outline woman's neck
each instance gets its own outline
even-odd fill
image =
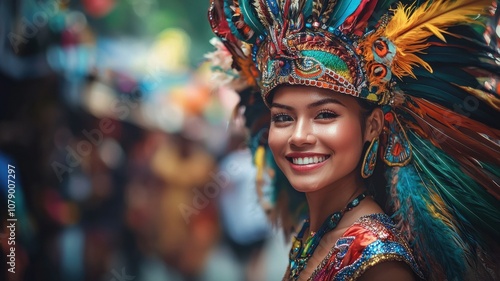
[[[306,193],[306,196],[309,208],[309,218],[310,224],[309,231],[316,232],[327,218],[329,216],[333,213],[344,209],[348,203],[365,190],[363,180],[355,174],[352,174],[345,177],[331,185],[323,188],[314,192]]]

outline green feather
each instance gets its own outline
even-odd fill
[[[407,132],[412,144],[414,158],[425,175],[434,183],[438,192],[447,203],[455,208],[459,213],[476,227],[480,228],[493,237],[500,237],[500,202],[494,198],[482,187],[460,169],[456,162],[442,151],[427,141],[422,139],[412,132]]]

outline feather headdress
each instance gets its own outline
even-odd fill
[[[260,89],[263,99],[258,98],[255,90],[250,95],[242,96],[242,104],[246,106],[247,125],[251,130],[251,147],[255,150],[260,171],[269,173],[274,180],[275,191],[271,196],[276,203],[272,217],[292,214],[291,219],[281,216],[286,231],[304,212],[304,195],[294,191],[274,163],[266,143],[268,111],[265,105],[272,89],[281,84],[297,84],[329,89],[357,97],[382,106],[385,114],[385,125],[380,141],[378,168],[385,171],[387,182],[387,213],[392,214],[400,231],[410,243],[428,280],[486,280],[498,278],[498,263],[500,232],[500,99],[498,83],[500,76],[500,57],[496,30],[500,13],[496,9],[497,3],[490,0],[430,0],[426,2],[395,0],[212,0],[209,16],[215,33],[219,36],[234,57],[233,68],[244,69],[253,79],[255,89]],[[241,52],[242,41],[251,45],[252,53],[246,56]]]

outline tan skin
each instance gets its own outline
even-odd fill
[[[384,119],[383,111],[377,107],[364,121],[361,117],[362,110],[354,97],[319,88],[302,86],[279,86],[274,92],[271,108],[272,120],[269,135],[269,144],[277,164],[284,173],[291,184],[298,191],[305,192],[309,208],[310,230],[316,232],[329,215],[344,208],[354,198],[365,190],[361,176],[357,166],[362,153],[363,144],[376,138],[382,131]],[[325,235],[309,260],[307,267],[300,273],[299,280],[307,280],[332,248],[337,240],[360,216],[384,212],[371,197],[367,197],[360,205],[345,214],[335,229]],[[416,280],[411,270],[404,262],[386,262],[375,266],[366,271],[359,280],[384,280],[389,281]],[[317,156],[321,163],[302,166],[297,162],[299,158],[303,159]]]

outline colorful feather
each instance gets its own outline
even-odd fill
[[[448,225],[452,219],[447,217],[449,212],[444,204],[436,200],[437,195],[425,186],[416,169],[411,164],[403,167],[398,167],[392,168],[392,172],[388,175],[392,180],[392,185],[390,186],[391,198],[398,201],[391,204],[395,211],[393,216],[399,229],[403,230],[403,234],[407,237],[415,251],[419,264],[424,267],[423,269],[429,279],[434,277],[434,280],[444,280],[447,276],[449,280],[459,280],[466,268],[466,263],[463,252],[467,249],[456,232],[453,225]],[[447,219],[442,220],[443,217]]]
[[[432,73],[432,69],[429,64],[418,56],[417,54],[425,51],[429,46],[428,40],[430,36],[435,36],[443,40],[447,27],[457,24],[463,24],[475,22],[473,16],[481,15],[486,13],[485,7],[490,4],[490,0],[472,0],[456,1],[438,0],[436,1],[430,1],[417,8],[405,6],[399,2],[390,21],[376,32],[369,35],[363,40],[362,45],[365,51],[365,55],[368,61],[373,60],[373,54],[371,54],[371,47],[378,38],[383,37],[391,41],[396,47],[396,55],[391,66],[392,74],[399,78],[406,76],[415,77],[412,70],[415,66],[420,66]]]
[[[345,20],[348,17],[355,11],[362,2],[361,0],[349,0],[345,1],[340,1],[333,7],[332,8],[332,12],[328,16],[328,20],[325,25],[335,28],[339,27]]]
[[[500,200],[500,188],[498,182],[492,181],[491,176],[487,175],[482,166],[478,162],[488,163],[500,167],[500,146],[491,139],[500,139],[500,131],[491,128],[457,113],[443,108],[422,99],[412,99],[417,106],[408,105],[403,109],[405,113],[412,117],[415,123],[411,122],[405,122],[422,137],[428,139],[436,146],[455,158],[453,161],[459,163],[462,167],[463,171],[472,176],[491,194],[496,198]]]
[[[323,11],[321,13],[320,17],[320,21],[322,24],[326,24],[328,21],[334,9],[337,5],[338,0],[334,0],[336,1],[327,1],[327,3],[325,3]]]
[[[265,28],[260,21],[258,17],[257,18],[253,12],[252,4],[251,6],[250,1],[239,1],[241,12],[243,15],[244,20],[257,34],[258,35],[264,35],[265,33]]]
[[[366,29],[369,23],[368,21],[374,11],[379,1],[375,0],[363,0],[358,7],[354,13],[347,17],[340,27],[340,30],[345,34],[352,34],[356,36],[361,36]]]
[[[266,5],[264,1],[265,0],[254,0],[253,3],[254,6],[259,19],[263,26],[268,30],[273,26],[273,18]]]
[[[409,136],[412,142],[412,147],[414,150],[415,161],[429,180],[434,183],[437,191],[442,198],[447,201],[449,206],[454,206],[458,212],[476,227],[483,230],[484,232],[492,237],[500,237],[500,229],[496,226],[500,225],[500,202],[489,194],[467,175],[462,172],[458,163],[448,156],[441,150],[414,134],[410,133]]]
[[[323,9],[323,3],[325,0],[313,0],[312,13],[313,22],[314,21],[318,21],[321,16],[321,13]],[[326,0],[327,1],[329,0]]]

